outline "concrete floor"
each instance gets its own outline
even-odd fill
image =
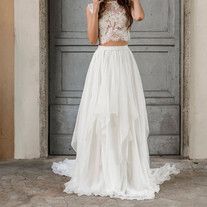
[[[116,199],[112,199],[108,197],[90,196],[91,197],[83,196],[79,197],[75,194],[69,195],[63,192],[64,184],[70,179],[63,176],[55,175],[51,170],[51,163],[54,161],[58,161],[64,159],[64,157],[52,158],[53,157],[47,159],[27,160],[19,160],[0,162],[0,207],[78,207],[146,207],[154,207],[158,206],[165,207],[207,207],[207,161],[198,161],[182,160],[178,158],[169,158],[155,157],[151,158],[151,163],[152,167],[162,166],[166,162],[175,162],[178,168],[182,170],[180,174],[172,177],[172,179],[161,185],[161,189],[154,200],[137,201],[135,200],[131,201]]]

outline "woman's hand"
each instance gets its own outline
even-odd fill
[[[132,1],[132,5],[131,12],[133,19],[137,21],[140,21],[144,19],[144,11],[140,2],[140,0],[130,0]]]
[[[136,2],[136,1],[140,2],[140,0],[131,0],[132,2]]]
[[[100,4],[105,0],[93,0],[93,9],[94,13],[98,14],[100,9]]]

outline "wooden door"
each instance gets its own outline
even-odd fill
[[[142,77],[147,106],[150,128],[149,144],[150,154],[180,154],[180,4],[179,0],[141,0],[146,14],[144,21],[140,22],[134,22],[129,45],[135,56]],[[85,0],[50,0],[50,66],[49,70],[50,98],[49,104],[50,124],[49,138],[50,148],[50,154],[66,155],[74,153],[70,145],[71,140],[75,124],[76,117],[83,89],[85,78],[89,64],[96,47],[89,44],[87,39],[86,30],[85,8],[89,1]]]

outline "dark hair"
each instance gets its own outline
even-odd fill
[[[131,0],[116,0],[118,4],[124,8],[126,13],[127,18],[127,22],[126,23],[128,27],[129,28],[130,28],[133,22],[133,19],[131,13],[131,9],[132,3],[131,5]],[[106,7],[107,0],[105,0],[100,4],[99,17],[100,18],[101,18],[104,11],[105,11]],[[112,1],[114,0],[110,0]]]

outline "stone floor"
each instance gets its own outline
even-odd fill
[[[52,162],[64,159],[64,157],[60,157],[56,158],[52,157],[47,159],[27,160],[17,160],[2,162],[0,162],[0,206],[3,207],[141,207],[154,207],[158,206],[165,207],[207,207],[207,161],[191,160],[184,160],[177,158],[155,157],[151,158],[152,167],[157,167],[162,165],[166,162],[176,162],[177,167],[181,169],[181,173],[179,175],[173,176],[171,180],[161,185],[161,189],[159,194],[157,194],[154,200],[137,201],[135,200],[131,201],[116,199],[112,199],[108,197],[90,196],[91,197],[83,196],[79,197],[75,194],[69,195],[63,192],[64,184],[69,178],[53,174],[50,167]]]

